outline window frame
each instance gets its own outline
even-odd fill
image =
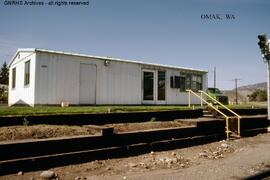
[[[186,76],[181,75],[180,78],[180,92],[182,92],[186,91]]]
[[[186,76],[185,80],[186,78],[186,89],[191,89],[192,85],[192,74],[187,74],[184,76]]]
[[[16,88],[16,67],[14,67],[13,69],[12,67],[11,74],[12,77],[11,78],[12,83],[11,81],[11,88],[14,89]]]
[[[180,89],[181,84],[180,83],[180,78],[182,77],[178,76],[171,76],[170,79],[170,88],[179,89]]]
[[[29,60],[27,61],[26,61],[24,65],[25,65],[24,68],[24,87],[29,87],[30,85],[30,60]],[[28,74],[27,72],[28,70]]]
[[[176,89],[180,89],[180,76],[174,76],[175,87]]]
[[[197,91],[202,90],[203,86],[203,75],[199,74],[185,73],[181,73],[181,78],[183,78],[182,82],[184,80],[186,81],[183,83],[181,83],[180,91],[183,92],[187,90],[185,89],[191,89],[192,91],[199,92]],[[182,85],[184,84],[185,86],[183,87]]]

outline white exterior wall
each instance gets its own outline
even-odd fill
[[[106,66],[104,64],[104,60],[83,57],[49,53],[37,52],[37,63],[35,104],[59,104],[62,102],[68,102],[71,104],[79,104],[80,70],[80,63],[87,64],[91,64],[97,66],[96,87],[96,104],[141,104],[141,75],[140,66],[136,64],[126,63],[114,61],[110,61],[110,65]]]
[[[109,66],[104,64],[105,59],[92,57],[87,57],[55,53],[36,51],[30,52],[20,52],[20,60],[17,56],[10,65],[10,75],[14,66],[16,69],[16,88],[12,89],[11,81],[12,76],[10,76],[9,83],[9,105],[10,105],[20,102],[32,105],[50,105],[61,104],[61,102],[67,102],[70,104],[80,104],[80,91],[81,80],[80,78],[82,65],[91,65],[95,70],[97,72],[91,75],[96,77],[89,77],[90,81],[91,82],[95,82],[94,86],[95,86],[95,98],[92,104],[171,104],[188,104],[188,93],[184,92],[180,92],[180,89],[170,88],[170,76],[179,76],[182,71],[181,69],[127,62],[113,60],[109,60]],[[153,102],[147,102],[143,101],[142,96],[143,91],[142,86],[143,82],[142,78],[143,70],[147,70],[154,71],[156,76],[159,70],[166,72],[166,80],[165,101],[157,101],[157,96]],[[30,59],[30,85],[24,88],[24,63]],[[198,72],[203,75],[203,90],[207,90],[207,73]],[[199,104],[200,100],[192,96],[192,104]],[[196,71],[183,70],[187,73],[196,73]],[[156,79],[154,83],[158,83]]]
[[[97,75],[98,76],[97,81],[97,104],[141,104],[141,70],[140,65],[136,64],[126,63],[114,61],[110,61],[110,63],[108,66],[104,66],[104,61],[100,61],[103,63],[98,66]]]
[[[64,56],[66,60],[61,55],[48,53],[41,53],[37,52],[36,75],[36,85],[35,104],[59,104],[62,102],[68,102],[72,104],[77,104],[79,98],[78,94],[79,90],[79,69],[80,65],[77,61],[72,61],[69,56]]]
[[[32,106],[34,105],[34,98],[35,90],[34,92],[35,82],[35,67],[36,57],[34,52],[20,52],[15,58],[13,62],[10,67],[9,74],[10,74],[9,79],[9,93],[8,102],[9,106],[15,104],[28,104]],[[30,60],[30,81],[29,85],[25,86],[24,85],[24,80],[25,62],[27,61]],[[16,82],[15,87],[13,90],[12,85],[12,69],[16,67]]]
[[[170,77],[173,76],[180,76],[180,70],[169,69],[168,71],[167,69],[167,79],[166,77],[167,83],[166,82],[167,90],[167,104],[188,104],[188,97],[186,92],[180,92],[180,90],[175,88],[170,88]]]

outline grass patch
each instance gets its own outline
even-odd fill
[[[227,107],[231,109],[263,109],[267,108],[267,105],[263,105],[253,104],[242,104],[240,105],[228,105]]]
[[[61,114],[87,114],[92,113],[90,114],[101,113],[106,113],[111,112],[109,113],[120,112],[139,112],[160,111],[166,111],[179,110],[183,110],[192,109],[186,106],[81,106],[67,107],[61,108],[63,107],[47,106],[41,106],[39,107],[0,107],[0,116],[13,115],[40,115]],[[196,109],[200,108],[199,106],[195,106]]]

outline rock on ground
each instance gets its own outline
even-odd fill
[[[55,173],[52,171],[43,171],[40,175],[41,178],[44,179],[51,179],[55,178]]]

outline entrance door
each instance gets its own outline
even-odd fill
[[[157,79],[156,77],[157,81],[156,80],[157,84],[157,87],[156,85],[157,91],[157,104],[164,104],[166,103],[165,99],[166,101],[166,72],[164,71],[157,71]]]
[[[142,101],[145,104],[165,104],[166,102],[166,91],[165,93],[166,87],[166,73],[165,71],[155,70],[143,70],[142,79],[143,84],[142,93],[143,98]]]
[[[146,71],[143,71],[143,94],[142,92],[143,98],[143,103],[154,103],[155,91],[154,86],[155,84],[154,71],[146,70],[148,71],[144,70]]]
[[[80,81],[79,96],[79,100],[80,104],[95,104],[96,102],[96,65],[88,64],[80,64]]]

